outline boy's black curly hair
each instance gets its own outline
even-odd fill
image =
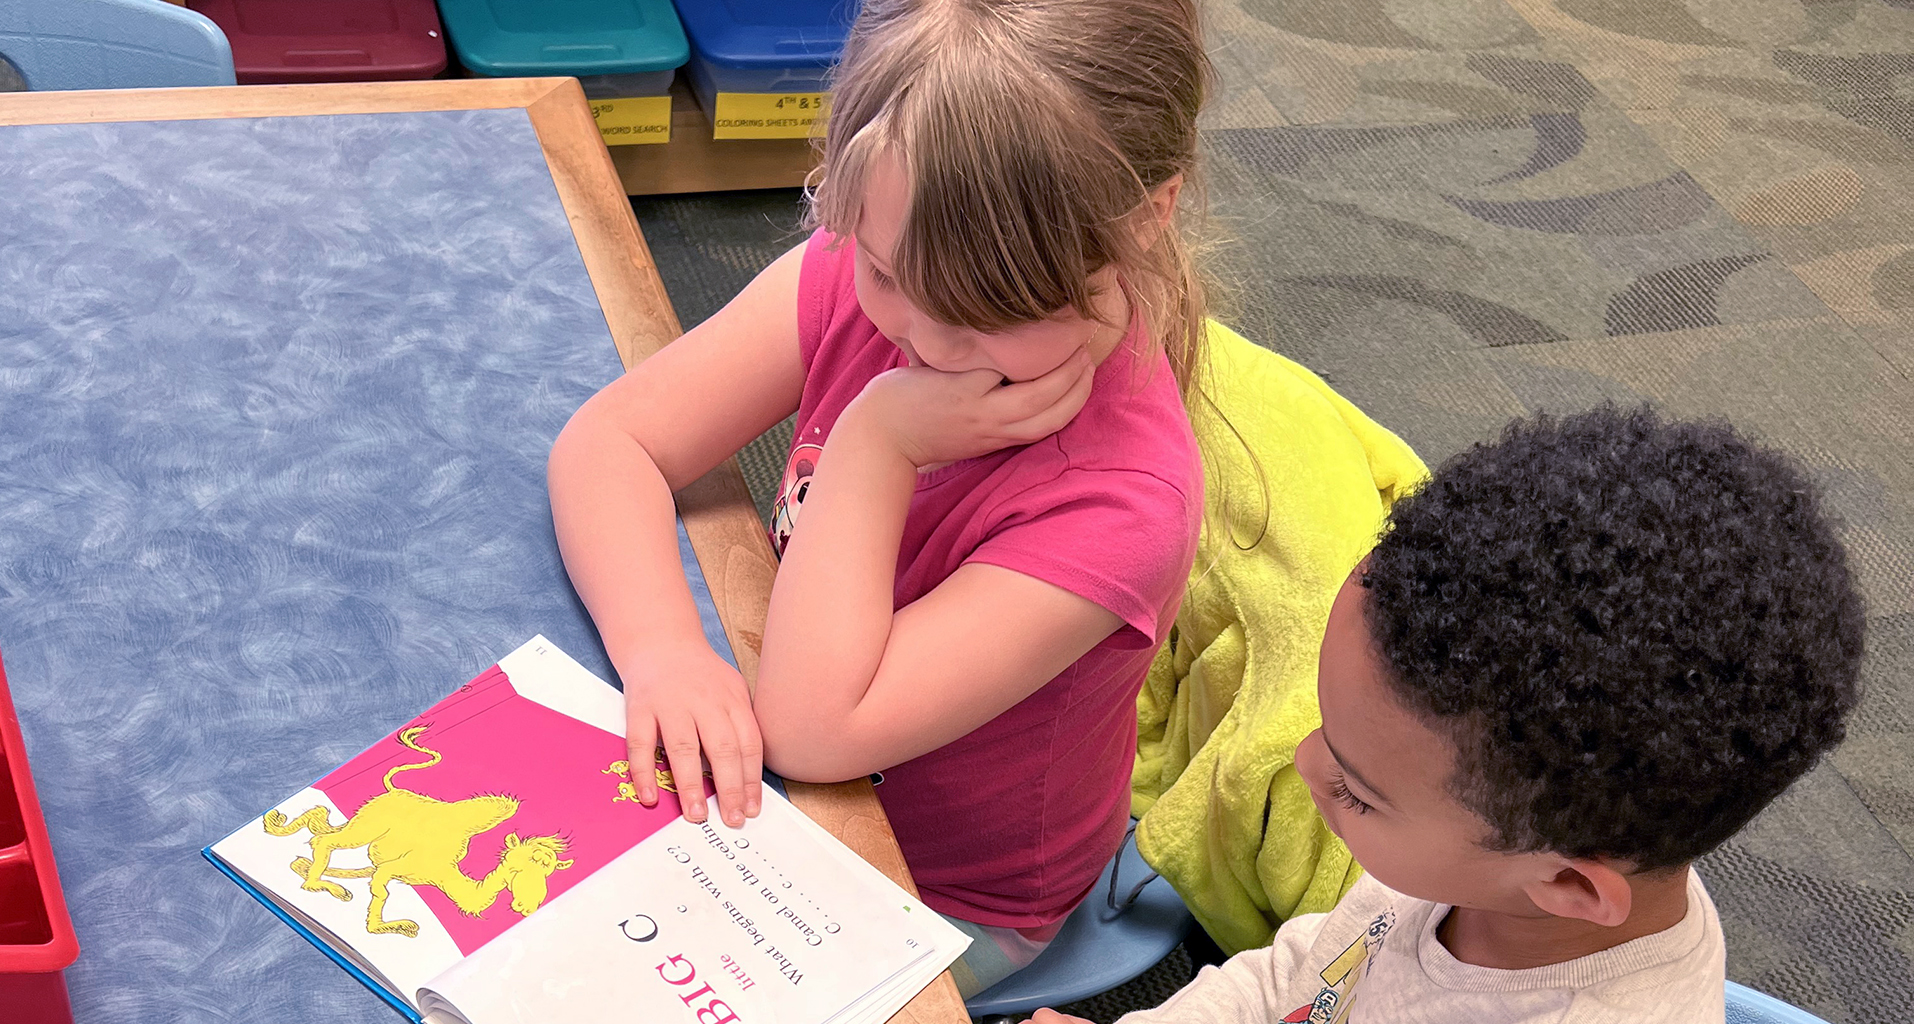
[[[1498,443],[1479,444],[1442,465],[1424,488],[1396,504],[1363,573],[1367,619],[1400,700],[1457,744],[1453,793],[1490,825],[1492,849],[1617,858],[1645,871],[1684,865],[1725,841],[1844,737],[1844,720],[1857,701],[1865,615],[1841,546],[1804,471],[1787,456],[1752,443],[1721,422],[1668,422],[1646,407],[1626,412],[1609,406],[1561,419],[1538,416],[1509,425]]]

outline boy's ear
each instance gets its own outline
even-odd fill
[[[1580,919],[1605,927],[1617,927],[1627,920],[1632,909],[1632,888],[1626,875],[1615,866],[1600,860],[1573,859],[1554,862],[1557,872],[1552,876],[1531,881],[1525,888],[1525,892],[1538,909],[1557,917]]]

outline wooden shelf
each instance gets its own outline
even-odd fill
[[[737,140],[713,140],[710,120],[681,80],[673,84],[672,134],[667,144],[609,146],[614,166],[627,193],[633,196],[715,191],[800,187],[817,162],[817,152],[811,139]]]

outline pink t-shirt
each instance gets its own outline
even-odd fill
[[[1031,696],[976,730],[946,746],[886,770],[878,793],[926,904],[957,918],[1000,927],[1042,930],[1066,916],[1094,884],[1125,833],[1136,736],[1134,702],[1155,649],[1174,619],[1192,561],[1202,507],[1200,462],[1168,360],[1145,341],[1139,318],[1115,353],[1097,368],[1089,402],[1070,424],[1049,439],[921,473],[904,528],[894,594],[900,609],[934,589],[966,561],[998,565],[1048,582],[1108,608],[1126,624]],[[805,384],[771,532],[780,554],[795,523],[819,453],[836,419],[873,377],[908,360],[864,315],[853,288],[854,240],[832,249],[833,237],[820,230],[810,241],[802,262],[798,307]]]

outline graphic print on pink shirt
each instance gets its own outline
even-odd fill
[[[1124,625],[1035,693],[968,735],[910,761],[886,768],[877,791],[926,904],[953,917],[999,927],[1037,931],[1064,918],[1082,899],[1120,844],[1128,818],[1130,769],[1135,749],[1135,697],[1156,647],[1174,619],[1193,556],[1202,503],[1200,464],[1174,375],[1138,317],[1114,353],[1096,368],[1091,395],[1076,419],[1047,439],[920,473],[905,521],[893,590],[894,607],[902,608],[930,592],[966,563],[989,564],[1034,578],[1103,606]],[[855,242],[819,231],[808,244],[800,272],[798,315],[805,380],[778,502],[768,533],[779,552],[788,540],[820,454],[837,419],[874,376],[907,363],[907,356],[876,329],[857,302],[854,281]]]
[[[794,446],[782,477],[777,498],[773,506],[770,534],[775,551],[780,558],[787,547],[823,448],[816,444],[799,444]]]

